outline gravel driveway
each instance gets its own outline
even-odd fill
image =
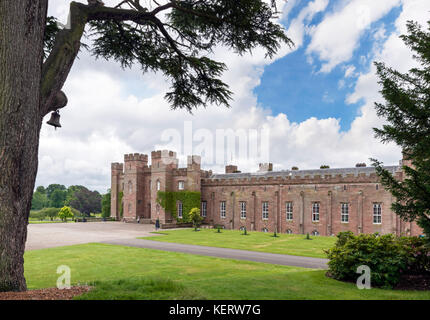
[[[28,235],[26,245],[26,250],[31,250],[86,243],[101,242],[112,240],[131,239],[139,237],[155,236],[149,232],[155,231],[154,225],[144,224],[137,224],[118,222],[89,222],[85,223],[56,223],[30,224],[28,227]]]

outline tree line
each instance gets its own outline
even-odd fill
[[[78,185],[74,185],[67,187],[60,184],[50,184],[48,187],[38,186],[34,192],[31,209],[34,210],[41,210],[45,208],[61,208],[65,206],[68,206],[77,210],[82,214],[88,216],[92,213],[102,213],[102,216],[107,217],[110,215],[110,190],[105,194],[101,194],[97,191],[92,191],[84,186]]]

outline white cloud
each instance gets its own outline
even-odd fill
[[[354,50],[358,47],[360,36],[370,27],[373,22],[377,21],[390,11],[394,7],[399,6],[400,0],[352,0],[345,3],[344,7],[336,8],[332,13],[327,13],[323,20],[317,27],[312,30],[312,40],[306,50],[307,54],[316,54],[320,60],[325,62],[321,68],[321,72],[330,72],[333,68],[342,63],[350,60],[353,54]]]

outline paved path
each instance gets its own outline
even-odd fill
[[[28,227],[28,235],[25,250],[32,250],[71,245],[105,241],[116,239],[130,239],[139,237],[158,236],[149,232],[155,231],[154,225],[144,224],[137,224],[118,222],[89,222],[85,223],[58,223],[30,224]]]
[[[28,227],[28,238],[26,244],[26,250],[31,250],[94,242],[162,250],[217,257],[243,260],[299,267],[323,269],[327,269],[327,260],[323,259],[258,252],[242,250],[201,246],[136,239],[137,237],[160,236],[149,232],[154,231],[154,225],[134,224],[118,222],[89,222],[87,223],[66,223],[44,224],[30,224]]]
[[[327,259],[316,258],[277,254],[251,251],[234,249],[210,247],[204,246],[183,244],[137,239],[119,239],[115,240],[102,241],[103,243],[135,247],[177,252],[225,258],[251,261],[290,266],[319,269],[327,269]]]

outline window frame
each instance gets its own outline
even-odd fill
[[[202,201],[201,204],[201,213],[202,217],[205,217],[203,218],[207,217],[207,201]]]
[[[341,203],[341,223],[349,223],[349,203],[343,202],[345,203]]]
[[[220,201],[220,217],[221,219],[225,219],[226,217],[226,201]]]
[[[293,221],[293,202],[291,201],[287,201],[286,204],[286,221]]]
[[[373,224],[379,225],[382,224],[382,203],[373,203]],[[375,223],[375,218],[377,218],[376,221]],[[375,211],[376,208],[376,213]]]
[[[263,201],[262,204],[262,220],[268,220],[269,218],[269,202],[267,201]]]
[[[179,180],[181,181],[178,181],[178,190],[185,190],[185,182],[183,180]]]
[[[183,205],[181,201],[178,201],[177,206],[177,217],[180,219],[184,218],[183,217]]]
[[[312,205],[312,222],[320,222],[320,203],[318,202],[313,202]],[[315,210],[316,209],[318,210]]]
[[[240,219],[246,219],[247,214],[246,209],[246,201],[240,201]]]

